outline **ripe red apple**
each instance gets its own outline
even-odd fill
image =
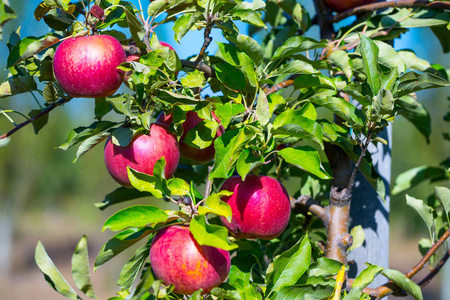
[[[230,224],[224,217],[220,217],[223,224],[233,235],[239,238],[246,238],[250,239],[257,238],[268,240],[272,239],[280,235],[288,225],[291,211],[289,196],[283,185],[275,179],[267,176],[248,175],[244,181],[238,176],[234,176],[226,180],[220,189],[235,192],[230,196],[222,197],[222,200],[230,205],[232,212],[232,220]]]
[[[118,40],[111,36],[107,35],[93,35],[83,37],[69,38],[61,43],[56,50],[54,57],[53,65],[55,77],[64,91],[69,95],[73,97],[78,97],[93,98],[110,96],[116,92],[123,80],[124,72],[116,68],[121,64],[126,61],[126,54]]]
[[[332,10],[336,12],[342,12],[355,7],[373,3],[378,1],[376,0],[325,0],[326,5]]]
[[[167,126],[163,124],[151,124],[149,134],[141,134],[134,137],[130,144],[125,147],[118,146],[113,144],[110,138],[107,140],[104,151],[104,157],[106,168],[114,179],[123,186],[131,188],[132,186],[128,178],[127,167],[130,167],[139,172],[153,175],[153,170],[155,163],[163,156],[166,162],[165,171],[166,178],[171,177],[176,171],[180,155],[178,143],[176,139],[169,130]]]
[[[186,121],[182,124],[183,128],[183,134],[180,139],[180,162],[186,164],[196,165],[203,164],[210,162],[214,157],[215,153],[214,144],[212,144],[206,148],[202,149],[198,149],[190,146],[183,141],[187,133],[203,120],[193,111],[188,111],[186,114]],[[170,126],[173,120],[171,115],[167,116],[162,112],[157,118],[156,122],[160,122]],[[225,130],[221,124],[217,131],[215,139],[223,134]],[[215,120],[220,124],[220,120],[213,112],[212,114]]]
[[[153,270],[157,278],[162,280],[166,285],[174,284],[176,293],[188,295],[193,293],[201,288],[204,294],[208,292],[215,287],[220,285],[228,276],[230,269],[230,255],[228,251],[209,246],[202,246],[197,243],[190,232],[188,226],[174,225],[163,229],[158,232],[153,239],[150,251],[150,262]]]

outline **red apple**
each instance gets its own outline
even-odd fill
[[[230,269],[230,255],[228,251],[209,246],[202,246],[197,243],[190,232],[188,226],[174,225],[163,229],[158,232],[153,239],[150,251],[150,261],[153,271],[157,278],[162,280],[167,285],[174,284],[176,293],[188,295],[193,293],[201,288],[203,294],[207,293],[215,287],[220,285],[228,276]]]
[[[107,35],[93,35],[83,37],[69,38],[61,43],[56,50],[54,57],[53,65],[55,77],[64,91],[69,95],[73,97],[78,97],[93,98],[110,96],[116,92],[123,80],[124,72],[116,68],[121,64],[126,61],[126,54],[118,40],[111,36]]]
[[[180,162],[186,164],[196,165],[203,164],[210,162],[214,157],[215,153],[214,144],[212,144],[206,148],[202,149],[198,149],[190,146],[188,144],[184,143],[184,139],[187,133],[203,120],[193,111],[188,111],[186,114],[186,121],[182,124],[183,128],[183,134],[180,139]],[[162,112],[157,118],[156,122],[160,122],[170,126],[173,120],[171,115],[167,116]],[[225,130],[223,126],[220,125],[216,135],[215,139],[223,134]],[[220,124],[220,120],[213,112],[212,114],[215,120]]]
[[[267,176],[248,175],[244,181],[238,176],[234,176],[226,180],[220,189],[235,192],[230,196],[222,197],[222,200],[230,205],[232,212],[232,220],[230,224],[224,217],[220,217],[223,224],[233,235],[239,238],[246,238],[251,239],[256,238],[268,240],[272,239],[280,235],[288,225],[291,211],[289,196],[283,185],[275,179]]]
[[[336,12],[342,12],[355,7],[359,6],[374,3],[378,1],[376,0],[325,0],[326,5],[332,10]]]
[[[163,156],[166,162],[165,171],[165,177],[169,179],[176,171],[180,155],[178,143],[176,139],[169,130],[167,126],[163,124],[152,124],[150,127],[150,133],[137,135],[126,147],[117,146],[113,144],[110,138],[107,141],[104,151],[104,157],[106,168],[114,179],[123,186],[131,188],[132,186],[128,178],[127,167],[133,168],[134,170],[151,175],[153,175],[153,170],[155,163]]]

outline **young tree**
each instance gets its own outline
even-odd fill
[[[28,124],[33,124],[36,134],[48,123],[51,111],[78,97],[94,98],[96,118],[90,126],[74,128],[60,147],[65,150],[77,146],[76,160],[103,141],[106,167],[113,178],[122,186],[111,192],[96,206],[102,210],[115,204],[144,197],[154,197],[150,205],[131,205],[116,212],[105,222],[103,228],[119,232],[99,250],[94,270],[132,246],[137,250],[120,272],[118,283],[120,291],[113,299],[187,299],[234,299],[367,299],[407,293],[422,300],[421,288],[432,279],[449,257],[449,251],[441,258],[435,252],[449,237],[450,190],[438,186],[427,202],[407,196],[407,201],[423,218],[430,231],[430,239],[422,244],[424,258],[407,274],[370,263],[353,278],[348,278],[348,253],[365,242],[361,226],[349,228],[350,203],[355,207],[363,204],[353,198],[356,176],[359,170],[376,192],[369,201],[385,197],[387,187],[376,170],[368,149],[372,145],[388,144],[382,133],[400,115],[406,117],[428,139],[430,132],[430,115],[416,98],[415,91],[449,86],[447,71],[442,66],[420,59],[410,50],[395,51],[391,42],[412,27],[429,27],[441,42],[444,53],[449,51],[450,2],[419,0],[389,1],[315,1],[315,11],[308,11],[297,1],[154,0],[146,7],[119,0],[76,1],[44,0],[35,10],[34,17],[45,22],[52,30],[43,37],[22,37],[15,31],[9,38],[8,79],[0,85],[0,98],[38,90],[44,101],[43,107],[28,114],[11,110],[1,110],[14,126],[0,137],[6,139]],[[158,40],[155,29],[165,23],[172,23],[176,42],[187,43],[183,38],[189,30],[203,30],[204,40],[196,56],[181,59],[170,46]],[[450,163],[447,159],[440,167],[419,167],[397,177],[393,192],[401,192],[426,179],[448,180]],[[89,297],[96,298],[90,278],[86,237],[82,237],[72,258],[73,277],[78,289]],[[40,241],[36,248],[36,262],[53,288],[70,299],[81,298],[58,272]],[[212,29],[219,29],[228,42],[218,44],[218,53],[208,53]],[[417,284],[411,279],[432,257],[437,263],[426,278]],[[1,2],[1,25],[16,16],[10,6]],[[164,212],[154,204],[160,201],[174,202],[177,209]],[[388,278],[388,283],[375,288],[366,287],[380,274]],[[320,26],[320,37],[305,36],[313,24]],[[338,27],[335,23],[352,16],[357,16],[350,25]],[[237,22],[249,23],[249,35],[239,32]],[[130,93],[116,93],[122,79],[130,89]],[[124,116],[121,122],[107,121],[111,112]],[[11,117],[14,113],[27,119],[17,125]],[[290,196],[283,185],[295,186]]]

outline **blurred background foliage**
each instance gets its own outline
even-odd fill
[[[52,112],[47,126],[36,137],[31,126],[20,130],[0,146],[0,290],[11,299],[28,299],[30,294],[35,299],[64,299],[47,287],[34,261],[34,248],[39,238],[43,240],[50,255],[61,269],[69,273],[69,267],[62,267],[70,262],[70,257],[79,238],[84,234],[88,234],[91,257],[95,258],[97,252],[110,236],[109,232],[101,233],[101,226],[111,212],[102,212],[94,207],[94,203],[102,201],[105,195],[118,187],[106,171],[103,161],[102,145],[91,151],[74,164],[75,150],[63,151],[56,148],[72,128],[89,125],[93,117],[93,101],[89,99],[76,99]],[[392,181],[400,173],[413,167],[421,165],[437,166],[450,154],[450,143],[443,140],[441,132],[449,130],[448,124],[442,120],[450,104],[447,98],[450,94],[449,88],[419,92],[418,97],[432,115],[432,130],[431,141],[428,145],[423,137],[406,119],[398,118],[393,126],[392,159]],[[391,197],[391,267],[407,272],[420,258],[416,242],[427,235],[427,229],[416,213],[406,205],[405,194]],[[7,75],[5,68],[8,51],[5,43],[11,32],[19,27],[22,36],[46,34],[47,27],[33,18],[33,10],[41,0],[14,0],[9,2],[18,15],[17,19],[7,24],[4,29],[4,41],[0,43],[0,80],[4,80]],[[440,63],[445,69],[450,69],[450,54],[443,54],[438,41],[427,29],[414,29],[395,41],[396,49],[414,49],[417,55],[434,63]],[[195,54],[201,46],[202,32],[193,32],[182,40],[182,46],[175,43],[170,33],[171,26],[156,29],[159,39],[171,43],[182,58]],[[99,299],[113,295],[117,278],[109,273],[116,274],[121,262],[117,260],[94,273],[94,280],[99,287]],[[37,108],[37,104],[31,95],[25,94],[0,100],[0,109],[11,108],[22,112]],[[425,183],[407,192],[411,196],[425,200],[433,191],[433,184]],[[428,289],[428,299],[439,299],[438,292],[439,278]],[[0,135],[13,128],[4,116],[0,115]],[[300,1],[309,9],[312,1]],[[215,41],[223,40],[217,33],[213,36]],[[22,118],[17,115],[14,120],[20,124]],[[213,43],[210,52],[218,47]],[[318,31],[313,28],[311,35]]]

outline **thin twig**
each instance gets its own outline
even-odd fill
[[[404,0],[400,1],[393,1],[379,2],[371,4],[364,5],[353,8],[343,12],[336,15],[331,18],[331,23],[335,23],[340,21],[348,17],[374,11],[383,9],[396,7],[397,8],[418,7],[422,7],[440,9],[450,9],[450,2],[444,1],[435,1],[431,2],[428,0]]]
[[[447,239],[450,235],[450,227],[439,239],[427,252],[417,265],[410,270],[405,276],[411,278],[421,270],[438,249]],[[376,288],[366,288],[362,291],[369,295],[378,299],[382,298],[390,294],[399,289],[393,282],[389,282],[385,284]],[[439,263],[419,284],[425,286],[439,271],[444,263],[447,262],[449,251]]]
[[[212,67],[207,65],[202,62],[196,63],[192,61],[186,60],[181,60],[181,63],[183,67],[187,67],[189,68],[196,69],[204,73],[206,77],[209,77],[216,78],[216,76],[215,69]]]
[[[362,149],[361,155],[359,157],[357,163],[356,163],[351,175],[346,191],[347,196],[351,198],[352,192],[352,191],[355,181],[356,176],[363,159],[368,148],[372,140],[372,130],[370,127],[366,139],[366,141]]]
[[[50,113],[53,109],[71,100],[73,98],[63,98],[51,104],[45,109],[40,112],[40,113],[33,117],[28,119],[25,121],[19,124],[14,128],[8,132],[0,136],[0,140],[4,139],[10,136],[22,128],[43,116]]]
[[[264,89],[264,90],[267,96],[268,95],[274,93],[282,89],[290,86],[294,84],[294,79],[288,79],[284,81],[274,85],[270,88],[268,88]]]
[[[435,267],[431,270],[429,274],[421,280],[418,284],[421,288],[423,288],[430,283],[430,282],[441,269],[442,267],[446,262],[450,256],[450,248],[445,254],[444,256]]]
[[[200,52],[195,61],[195,64],[199,64],[203,58],[205,54],[206,50],[212,41],[212,37],[210,35],[212,27],[214,23],[215,22],[211,22],[210,24],[209,22],[205,28],[204,35],[204,42],[200,51]]]
[[[213,181],[209,179],[209,176],[213,168],[214,167],[210,166],[208,168],[208,175],[205,187],[205,193],[204,198],[206,199],[211,194]]]

